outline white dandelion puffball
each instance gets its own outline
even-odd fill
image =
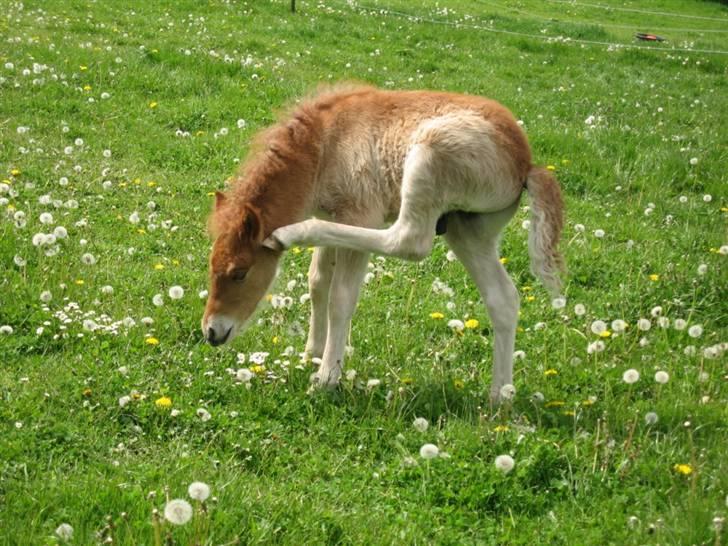
[[[40,295],[40,299],[43,303],[47,303],[51,301],[52,299],[52,294],[51,292],[46,290],[47,291],[43,291]]]
[[[462,332],[463,331],[465,326],[464,325],[463,321],[462,321],[458,319],[450,319],[452,320],[448,321],[447,326],[453,330],[458,332]]]
[[[692,157],[691,159],[690,157],[689,164],[693,166],[694,166],[698,164],[698,158],[696,157]]]
[[[53,222],[53,217],[51,213],[45,212],[41,213],[39,219],[42,224],[52,224]]]
[[[605,231],[601,229],[598,229],[594,231],[594,236],[597,238],[603,238],[605,235]]]
[[[690,337],[695,338],[697,338],[701,336],[703,332],[703,327],[700,325],[693,325],[688,329],[688,333]]]
[[[563,309],[566,305],[566,299],[563,295],[553,299],[551,303],[553,309]]]
[[[586,307],[582,304],[576,304],[574,307],[574,312],[576,316],[582,316],[586,314]]]
[[[368,380],[366,385],[367,389],[371,389],[375,388],[381,384],[381,380],[374,378],[375,379],[370,379]]]
[[[433,444],[428,443],[423,445],[420,449],[420,456],[424,459],[431,459],[436,458],[439,454],[439,448]]]
[[[240,382],[245,383],[249,383],[253,378],[255,374],[247,368],[242,368],[237,370],[236,375],[236,379]]]
[[[209,497],[210,493],[210,489],[208,485],[202,482],[197,481],[190,484],[188,488],[188,493],[190,497],[195,500],[204,501]]]
[[[162,295],[160,294],[155,294],[152,299],[152,303],[156,306],[159,307],[163,305],[164,304],[164,300]]]
[[[129,222],[133,224],[138,224],[140,221],[140,217],[138,212],[134,211],[129,217]]]
[[[642,331],[649,331],[651,328],[651,321],[648,319],[644,318],[640,318],[637,323],[638,329]]]
[[[56,536],[63,541],[70,541],[73,537],[74,529],[70,524],[66,523],[61,523],[55,530]]]
[[[112,286],[110,285],[105,285],[103,286],[102,286],[100,290],[101,290],[102,294],[108,295],[112,295],[114,292],[114,290]]]
[[[212,416],[211,415],[207,410],[203,408],[199,408],[198,410],[197,408],[196,414],[200,419],[200,420],[204,422],[210,420]]]
[[[86,253],[82,255],[81,260],[85,265],[93,265],[96,263],[96,259],[93,254],[89,253]]]
[[[1,326],[0,327],[0,334],[7,335],[9,335],[13,333],[13,329],[11,326],[7,325],[3,325]]]
[[[611,327],[613,331],[613,332],[618,333],[625,331],[627,324],[624,320],[618,319],[612,320]]]
[[[513,399],[516,393],[515,387],[511,384],[504,384],[500,389],[500,395],[502,399],[509,400]]]
[[[180,286],[171,286],[168,292],[169,293],[169,297],[174,300],[181,299],[184,295],[184,289]]]
[[[171,523],[175,525],[184,525],[192,518],[193,510],[191,505],[186,500],[180,499],[175,499],[170,501],[165,505],[164,512],[165,518]]]
[[[504,473],[509,473],[513,469],[515,464],[514,460],[510,455],[504,454],[496,457],[495,461],[495,465],[498,470]]]
[[[623,381],[628,384],[632,384],[636,383],[639,379],[640,375],[638,371],[634,369],[629,369],[623,373]]]
[[[669,374],[666,372],[661,370],[656,372],[654,377],[656,382],[660,384],[666,384],[669,380]]]
[[[708,266],[705,264],[700,264],[697,269],[697,273],[702,276],[706,274],[708,270]]]
[[[597,335],[601,334],[607,330],[607,326],[605,322],[601,320],[596,320],[594,321],[593,321],[590,328],[592,332],[593,333]]]
[[[419,417],[414,420],[413,425],[416,430],[422,433],[426,432],[429,426],[429,423],[427,419],[420,417]]]
[[[122,408],[124,407],[131,402],[131,397],[127,395],[126,395],[119,398],[118,401],[119,406]]]
[[[679,318],[674,321],[673,325],[676,330],[684,330],[687,326],[687,321],[683,319]]]
[[[657,413],[653,412],[649,412],[645,414],[644,418],[647,425],[653,425],[657,423],[659,419]]]
[[[67,229],[63,226],[58,226],[54,229],[53,233],[57,239],[63,239],[67,237],[68,235]]]
[[[209,294],[208,290],[202,290],[198,293],[198,297],[201,299],[205,299],[207,298]]]

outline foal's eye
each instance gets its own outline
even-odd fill
[[[234,270],[231,275],[231,279],[236,282],[241,282],[245,279],[247,272],[247,271],[239,269],[238,270]]]

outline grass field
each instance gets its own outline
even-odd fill
[[[718,2],[668,0],[615,2],[368,0],[364,9],[355,2],[299,1],[294,15],[287,0],[136,2],[31,0],[1,3],[0,46],[0,544],[57,544],[70,524],[69,544],[641,544],[724,544],[728,488],[726,201],[728,154],[728,9]],[[497,410],[488,404],[492,337],[476,289],[439,240],[430,259],[417,264],[375,257],[354,321],[347,369],[356,371],[333,393],[306,394],[312,363],[301,362],[309,305],[304,298],[310,249],[289,250],[270,304],[232,345],[215,350],[204,343],[200,330],[210,244],[205,225],[214,192],[235,172],[254,133],[276,120],[276,111],[323,83],[351,79],[393,88],[443,89],[491,96],[510,108],[527,129],[536,161],[554,169],[566,195],[567,221],[562,245],[569,265],[565,307],[559,309],[529,272],[523,209],[512,222],[502,243],[502,256],[521,293],[514,399]],[[192,522],[174,527],[161,516],[167,499],[187,498],[196,508]],[[187,488],[194,480],[209,484],[212,496],[203,503],[189,500]],[[496,469],[495,458],[508,453],[516,463],[509,474]],[[636,42],[636,31],[658,33],[667,43]],[[444,455],[423,460],[419,448],[434,443]],[[457,333],[447,323],[454,318],[473,326]],[[236,379],[241,367],[254,371],[250,382]],[[428,420],[425,432],[412,426],[416,417]],[[178,300],[168,294],[177,285],[185,291]]]

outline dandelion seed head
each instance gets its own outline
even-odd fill
[[[427,444],[422,445],[419,452],[421,457],[424,459],[431,459],[436,458],[439,454],[439,449],[436,445],[429,443],[425,443]]]
[[[653,412],[647,412],[644,417],[645,423],[648,425],[653,425],[657,423],[659,419],[657,413]]]
[[[703,329],[702,325],[697,324],[692,326],[688,329],[688,335],[693,338],[699,338],[703,333]]]
[[[180,286],[175,285],[175,286],[170,287],[169,292],[168,290],[169,296],[170,298],[174,300],[181,299],[184,295],[184,289]]]
[[[634,384],[639,380],[640,376],[639,372],[635,369],[629,369],[624,372],[623,377],[623,381],[628,384]]]
[[[208,498],[210,494],[210,487],[206,484],[202,482],[196,481],[189,485],[188,490],[189,497],[193,499],[204,502]]]
[[[60,540],[68,542],[68,541],[72,540],[74,532],[73,528],[70,524],[66,523],[61,523],[55,530],[55,534]]]
[[[496,457],[495,461],[495,465],[497,469],[505,474],[509,473],[514,467],[515,463],[513,458],[510,455],[504,454]]]
[[[193,510],[191,505],[186,500],[180,499],[173,499],[166,504],[164,510],[164,517],[171,523],[175,525],[184,525],[192,518]]]
[[[669,380],[669,374],[666,372],[661,370],[656,372],[654,377],[656,382],[660,384],[666,384]]]
[[[422,433],[426,432],[429,427],[429,423],[427,419],[420,417],[418,417],[413,421],[413,425],[416,430]]]
[[[500,394],[501,398],[507,400],[511,400],[515,397],[516,391],[515,387],[511,384],[504,384],[500,389]]]

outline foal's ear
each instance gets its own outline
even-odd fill
[[[227,198],[226,198],[225,194],[219,191],[215,191],[215,210],[219,210],[225,203]]]
[[[252,242],[261,242],[263,238],[263,229],[262,220],[259,211],[255,208],[248,204],[244,204],[244,213],[241,237]]]

